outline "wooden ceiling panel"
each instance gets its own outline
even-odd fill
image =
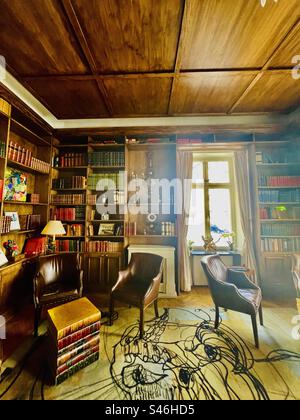
[[[245,72],[207,72],[187,75],[183,75],[174,82],[175,83],[171,102],[170,113],[175,114],[227,113],[235,102],[246,89],[254,78],[257,72],[247,71]]]
[[[87,81],[73,80],[54,80],[52,79],[46,82],[43,80],[32,80],[27,82],[34,91],[38,92],[38,97],[48,104],[49,108],[57,118],[63,119],[92,118],[107,117],[108,113],[105,105],[100,95],[96,81],[91,80]]]
[[[300,0],[280,0],[276,3],[270,0],[264,8],[260,5],[259,0],[187,0],[186,31],[185,37],[182,47],[182,59],[181,68],[186,70],[197,69],[223,69],[252,68],[263,67],[272,54],[288,32],[300,17]]]
[[[300,54],[300,22],[293,30],[287,38],[283,43],[271,61],[269,65],[271,67],[292,67],[296,64],[292,62],[293,57]]]
[[[73,0],[72,3],[82,29],[96,62],[97,69],[101,72],[139,72],[172,70],[175,64],[178,41],[180,32],[183,9],[183,0],[88,0]]]
[[[170,78],[155,78],[151,77],[144,78],[141,77],[137,78],[110,78],[103,81],[107,91],[115,115],[121,116],[166,115],[168,111],[168,106],[172,82]]]
[[[264,73],[260,79],[241,101],[238,106],[234,110],[234,112],[279,112],[288,110],[300,105],[300,81],[293,79],[291,71],[281,71],[277,70],[277,71],[268,72]]]
[[[9,66],[15,70],[19,75],[69,74],[81,74],[86,73],[88,69],[77,45],[72,33],[68,22],[57,0],[14,0],[0,0],[0,54],[4,56]]]

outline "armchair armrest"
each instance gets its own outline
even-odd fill
[[[35,307],[39,306],[40,302],[40,298],[42,297],[44,288],[45,282],[44,278],[40,272],[37,272],[34,278],[33,283],[33,298]]]
[[[228,281],[230,284],[234,284],[238,289],[253,289],[257,290],[260,288],[254,284],[249,278],[246,274],[246,273],[242,271],[234,270],[233,268],[229,268],[228,271]]]

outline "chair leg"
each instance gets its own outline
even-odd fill
[[[157,319],[159,316],[158,306],[158,302],[156,299],[154,302],[155,315]]]
[[[114,301],[112,295],[110,298],[109,316],[110,317],[109,321],[109,325],[112,326],[113,324],[113,319],[114,305]]]
[[[219,320],[220,313],[219,308],[220,307],[216,306],[215,311],[216,311],[215,324],[215,329],[218,329],[219,325],[220,318]]]
[[[260,325],[263,326],[264,326],[263,314],[262,305],[260,305],[259,312]]]
[[[38,337],[38,329],[41,316],[41,307],[40,309],[39,307],[35,309],[34,320],[34,337]]]
[[[257,323],[256,314],[252,314],[251,316],[252,322],[253,331],[255,343],[256,348],[259,348],[259,341],[258,332]]]
[[[144,334],[144,309],[142,306],[140,309],[140,339],[142,339]]]

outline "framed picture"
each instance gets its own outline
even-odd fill
[[[106,223],[108,224],[101,223],[99,227],[98,235],[101,236],[114,236],[115,228],[115,224],[113,223]]]
[[[27,188],[27,175],[21,172],[11,168],[7,168],[5,172],[4,195],[4,199],[8,201],[22,201],[26,202]]]
[[[13,231],[20,230],[20,226],[19,217],[17,212],[5,212],[5,216],[11,218],[11,223],[10,230]]]

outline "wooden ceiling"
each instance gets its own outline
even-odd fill
[[[183,115],[289,112],[300,105],[300,81],[292,78],[293,57],[300,54],[300,0],[267,0],[266,6],[262,8],[259,0],[0,0],[0,54],[5,57],[9,69],[58,119]]]

